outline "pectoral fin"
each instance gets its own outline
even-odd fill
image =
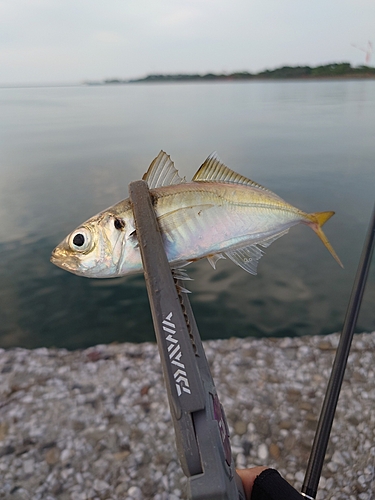
[[[172,234],[175,229],[186,223],[190,220],[198,219],[202,214],[205,211],[213,207],[213,204],[201,204],[203,205],[198,205],[180,208],[164,214],[157,219],[160,226],[167,239],[172,239]]]

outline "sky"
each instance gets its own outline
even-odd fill
[[[365,48],[369,40],[375,45],[375,0],[0,0],[0,85],[12,84],[80,82],[88,80],[141,77],[151,73],[196,73],[246,71],[255,72],[287,65],[315,65],[346,61],[356,65],[365,64],[365,53],[351,44]],[[370,63],[375,66],[375,52]]]

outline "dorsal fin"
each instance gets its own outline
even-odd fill
[[[212,153],[205,161],[198,170],[192,179],[194,182],[217,181],[241,184],[247,185],[261,189],[268,192],[274,193],[261,185],[235,172],[222,163],[217,154],[218,153]]]
[[[160,151],[159,155],[152,161],[147,171],[144,175],[142,179],[146,181],[150,189],[153,188],[186,182],[185,180],[180,177],[177,170],[174,165],[174,164],[169,155],[167,155],[164,151]]]

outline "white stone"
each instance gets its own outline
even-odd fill
[[[165,490],[168,490],[169,488],[168,480],[167,476],[163,475],[163,476],[161,481]]]
[[[297,473],[296,471],[295,478],[296,480],[302,483],[304,480],[304,473],[302,471],[298,471]]]
[[[133,486],[129,488],[128,492],[127,492],[130,497],[135,500],[142,500],[142,492],[140,488],[136,486]]]
[[[94,490],[97,491],[104,491],[110,488],[109,484],[105,481],[97,479],[95,479],[93,485]]]
[[[334,462],[333,463],[332,461],[328,463],[327,467],[329,471],[333,473],[337,472],[338,468],[338,464]]]
[[[65,480],[74,473],[74,472],[73,468],[69,468],[67,469],[63,469],[61,472],[61,478]]]
[[[62,462],[64,462],[68,460],[70,458],[71,454],[71,450],[67,449],[64,449],[61,453],[60,458]]]
[[[32,459],[28,459],[24,461],[23,465],[23,469],[25,474],[32,474],[34,471],[34,460]]]
[[[249,433],[254,433],[256,429],[254,423],[250,422],[247,427],[248,434]]]
[[[87,496],[86,493],[72,492],[71,495],[70,500],[87,500]]]
[[[269,455],[267,446],[263,443],[259,445],[258,450],[258,456],[261,461],[265,461],[268,457],[268,455]]]
[[[83,482],[83,477],[81,473],[79,471],[77,474],[76,472],[75,478],[76,476],[76,480],[78,484],[82,484]]]
[[[337,464],[340,465],[345,465],[346,463],[343,457],[343,456],[340,451],[336,450],[335,451],[332,457],[332,461]]]
[[[238,453],[236,459],[236,466],[239,468],[245,468],[246,466],[246,458],[244,454],[242,453]]]
[[[325,489],[326,487],[326,478],[323,476],[321,476],[319,482],[319,486],[321,489]]]
[[[362,484],[360,485],[365,485],[366,481],[366,479],[364,475],[360,475],[358,478],[358,481]]]
[[[33,394],[28,394],[26,395],[22,398],[22,402],[26,404],[29,404],[33,402],[34,401],[34,397]]]

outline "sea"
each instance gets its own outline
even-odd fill
[[[325,226],[325,233],[344,264],[341,269],[311,229],[302,225],[292,228],[288,234],[271,245],[259,264],[257,276],[250,275],[228,260],[220,260],[215,271],[205,259],[188,266],[190,299],[202,339],[238,337],[273,337],[324,334],[340,331],[375,199],[375,80],[301,80],[295,81],[272,81],[146,84],[12,88],[0,88],[0,347],[60,347],[76,349],[102,343],[155,341],[154,333],[143,275],[101,280],[78,277],[53,266],[49,260],[52,249],[71,231],[86,219],[128,196],[128,183],[140,178],[162,148],[170,155],[182,176],[190,179],[209,154],[215,151],[229,167],[274,191],[285,200],[307,212],[333,210],[337,213]],[[371,267],[356,331],[375,331],[375,263]]]

